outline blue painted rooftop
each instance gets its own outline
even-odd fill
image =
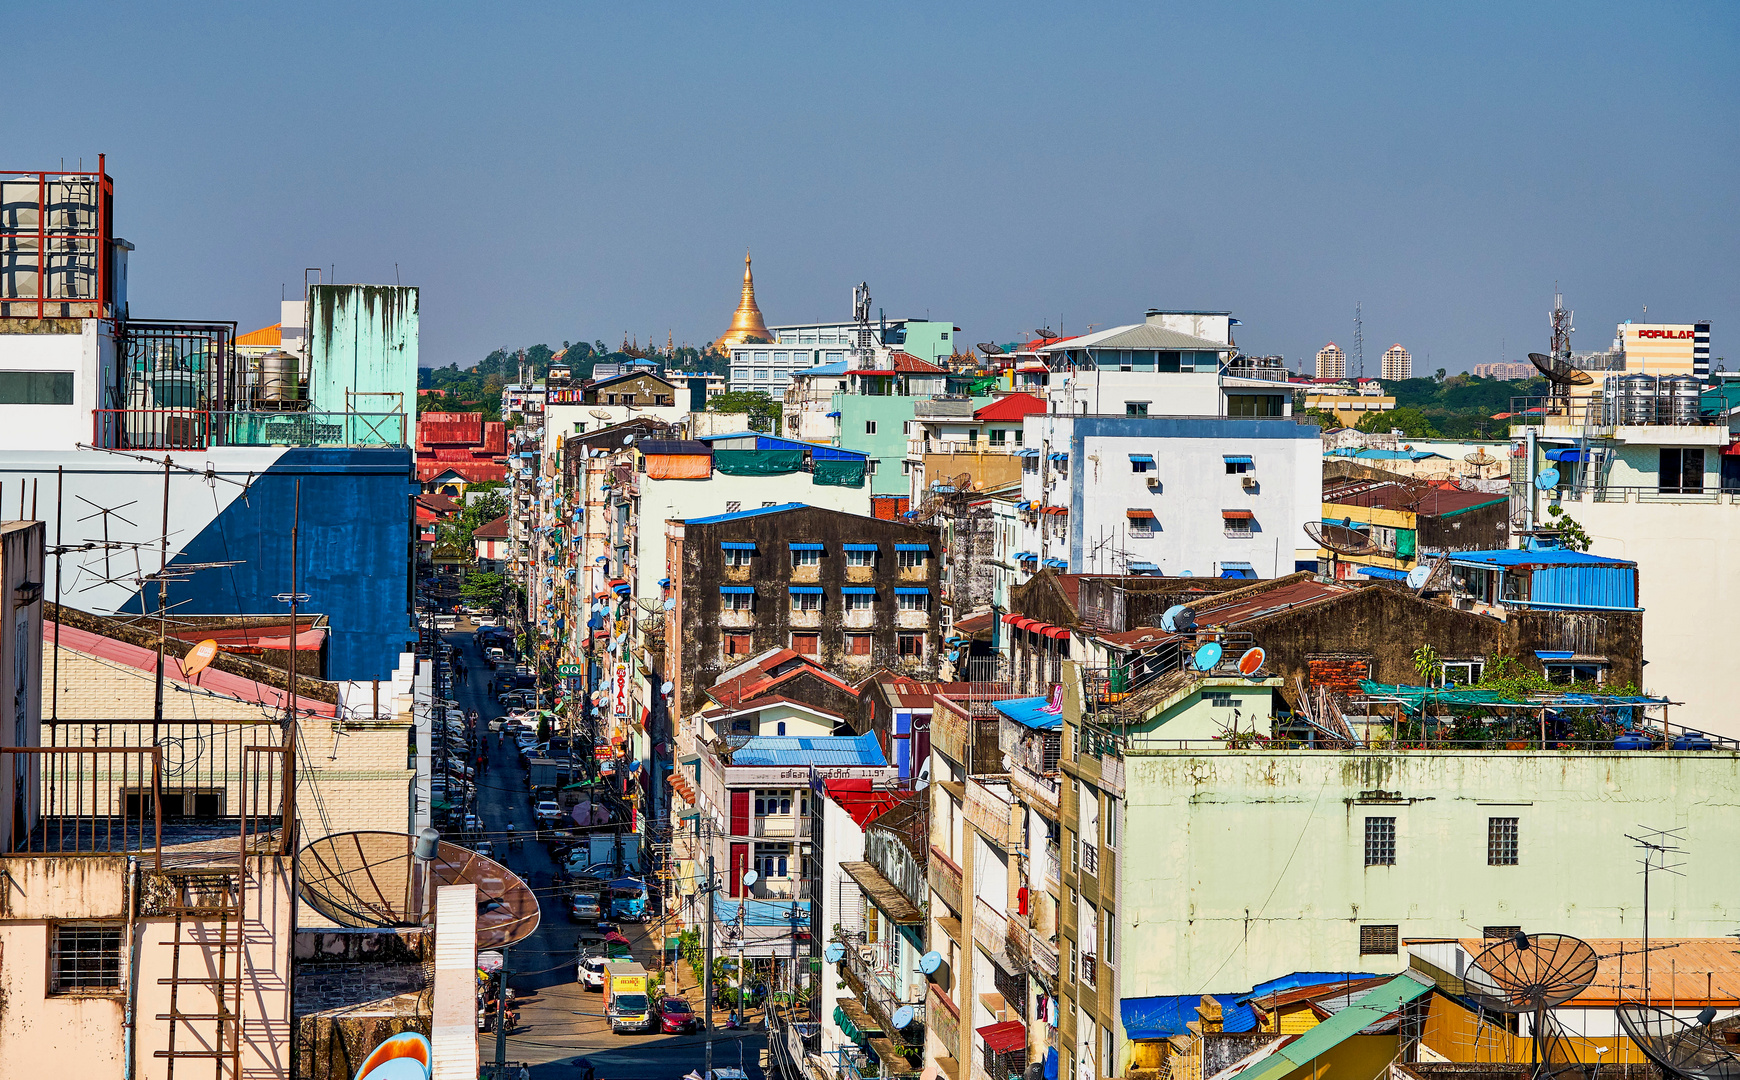
[[[804,508],[808,505],[795,502],[699,518],[685,519],[687,524],[701,525],[736,521],[758,516],[784,512],[796,509]]]
[[[1038,730],[1056,729],[1062,727],[1061,714],[1046,711],[1049,699],[1043,696],[1010,699],[993,702],[995,709],[1004,716],[1031,729]]]
[[[842,361],[826,364],[795,372],[794,374],[801,375],[819,376],[844,375],[848,369],[847,363]]]
[[[732,755],[731,764],[739,766],[801,767],[806,766],[887,766],[887,762],[875,735],[872,731],[859,736],[763,736],[750,739]]]
[[[1123,998],[1120,1002],[1121,1017],[1128,1038],[1143,1040],[1166,1038],[1185,1033],[1187,1024],[1199,1020],[1197,1009],[1203,995],[1185,995],[1133,998]],[[1251,1000],[1287,990],[1341,982],[1355,982],[1378,977],[1370,974],[1300,972],[1260,984],[1245,993],[1209,995],[1221,1004],[1223,1012],[1223,1030],[1228,1033],[1250,1032],[1256,1030],[1256,1017],[1250,1006]]]
[[[1451,552],[1447,557],[1453,564],[1474,564],[1501,567],[1512,567],[1525,565],[1568,566],[1572,565],[1591,566],[1634,567],[1636,562],[1593,555],[1561,548],[1541,548],[1537,549],[1502,549],[1482,551]]]

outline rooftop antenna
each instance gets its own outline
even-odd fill
[[[1549,355],[1531,352],[1527,357],[1550,383],[1549,399],[1568,406],[1571,386],[1589,385],[1594,381],[1589,374],[1574,367],[1571,356],[1570,336],[1574,331],[1573,323],[1574,313],[1565,308],[1562,294],[1555,288],[1554,307],[1550,316],[1551,339]]]
[[[1595,981],[1599,961],[1591,945],[1571,936],[1551,934],[1529,936],[1520,930],[1487,946],[1474,960],[1464,975],[1464,988],[1469,997],[1481,1008],[1503,1014],[1532,1016],[1534,1080],[1548,1080],[1577,1070],[1576,1056],[1566,1044],[1564,1034],[1549,1010],[1580,995]]]
[[[1684,842],[1684,827],[1669,829],[1645,829],[1640,826],[1638,835],[1625,834],[1644,854],[1639,862],[1644,880],[1643,893],[1643,981],[1642,985],[1643,1003],[1647,1006],[1650,1001],[1650,984],[1648,958],[1649,946],[1650,879],[1653,872],[1664,871],[1677,876],[1685,876],[1679,871],[1685,862],[1670,862],[1670,857],[1683,854],[1684,849],[1678,845]]]

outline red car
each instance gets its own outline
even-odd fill
[[[697,1027],[697,1018],[690,1005],[685,999],[678,997],[665,997],[659,1003],[660,1033],[693,1033]]]

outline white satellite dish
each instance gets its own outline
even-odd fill
[[[635,439],[635,435],[631,433],[624,437],[623,441],[623,445],[631,445]]]
[[[742,876],[742,883],[745,888],[752,887],[760,879],[758,874],[755,870],[751,869],[744,872]]]

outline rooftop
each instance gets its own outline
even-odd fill
[[[1354,481],[1325,489],[1322,502],[1385,509],[1408,510],[1427,517],[1448,517],[1483,506],[1508,502],[1508,495],[1428,486],[1424,491],[1403,484]]]
[[[795,502],[699,518],[683,519],[687,525],[708,525],[743,520],[756,517],[807,508],[808,504]]]
[[[1203,339],[1149,323],[1140,323],[1116,327],[1042,346],[1036,351],[1048,353],[1087,348],[1145,349],[1175,351],[1229,351],[1231,346],[1209,339]]]
[[[1044,399],[1031,394],[1018,393],[1006,395],[974,412],[974,418],[980,420],[1018,420],[1029,414],[1044,413],[1047,409],[1047,404]]]
[[[733,753],[731,764],[736,766],[804,767],[859,766],[887,767],[887,763],[875,734],[871,732],[858,736],[761,736],[750,739]]]

